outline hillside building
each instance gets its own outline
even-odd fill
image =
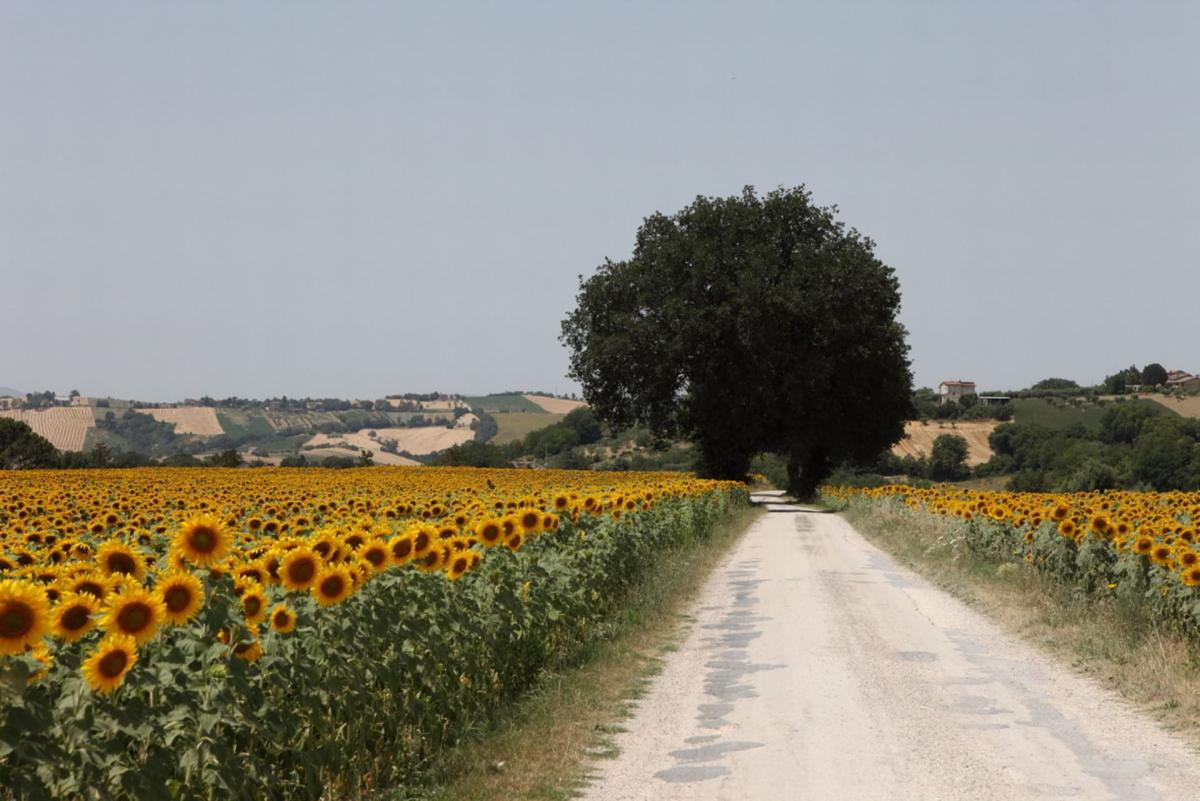
[[[1171,389],[1182,389],[1200,387],[1200,376],[1193,375],[1184,371],[1173,370],[1168,372],[1167,380],[1165,386]]]
[[[1011,401],[1010,396],[998,395],[977,395],[978,399],[981,405],[988,406],[997,406],[1002,405]]]
[[[950,401],[959,402],[964,397],[968,395],[977,395],[975,382],[958,380],[956,381],[943,381],[938,388],[939,399],[940,403],[945,403]]]

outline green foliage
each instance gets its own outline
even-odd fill
[[[576,433],[579,443],[585,445],[595,443],[603,437],[603,430],[600,422],[591,407],[584,406],[573,410],[567,414],[561,423],[572,429]]]
[[[1106,377],[1103,382],[1103,389],[1108,394],[1123,394],[1128,391],[1131,385],[1141,383],[1141,371],[1135,366],[1131,366]]]
[[[8,418],[0,418],[0,470],[50,468],[58,466],[59,460],[59,452],[49,441],[34,432],[27,423]]]
[[[1200,422],[1157,411],[1149,404],[1117,403],[1104,410],[1098,430],[1079,424],[1057,429],[1039,425],[1017,423],[1000,425],[989,435],[989,443],[996,455],[980,473],[1023,472],[1029,475],[1015,477],[1008,488],[1031,491],[1035,488],[1068,491],[1119,488],[1152,488],[1158,490],[1192,490],[1200,487]]]
[[[516,449],[474,441],[470,441],[452,447],[440,453],[432,460],[431,464],[437,466],[500,467],[509,467],[512,459],[517,457],[512,452]]]
[[[1030,388],[1033,390],[1058,390],[1079,389],[1078,383],[1072,380],[1063,378],[1051,377],[1037,382]]]
[[[1152,363],[1147,365],[1142,369],[1140,383],[1145,387],[1152,387],[1165,385],[1168,379],[1168,372],[1160,363]]]
[[[476,411],[477,420],[472,423],[471,427],[474,432],[474,440],[478,443],[485,443],[490,441],[495,438],[499,430],[498,424],[496,420],[491,414],[481,411]]]
[[[109,411],[97,422],[98,426],[119,436],[131,449],[144,454],[153,454],[170,445],[177,439],[174,424],[157,420],[149,415],[129,409],[119,415],[115,412]]]
[[[1134,478],[1154,489],[1162,491],[1174,489],[1189,490],[1200,488],[1200,421],[1160,418],[1148,423],[1133,445],[1132,461]]]
[[[232,645],[246,640],[230,577],[206,580],[207,603],[199,619],[168,631],[142,648],[124,686],[112,698],[89,693],[78,669],[89,642],[63,649],[47,677],[27,685],[32,662],[24,657],[6,662],[0,685],[0,798],[299,799],[375,797],[381,789],[419,786],[439,752],[487,724],[505,704],[532,686],[547,668],[564,663],[589,642],[605,638],[625,599],[653,566],[673,558],[674,552],[710,536],[733,507],[746,504],[744,491],[667,501],[622,519],[587,517],[531,540],[520,553],[497,548],[476,571],[453,583],[440,574],[400,568],[378,576],[336,609],[319,611],[307,596],[293,598],[300,624],[293,634],[263,633],[263,657],[252,665],[231,656],[231,646],[212,640],[218,628],[236,632]]]
[[[240,453],[235,449],[230,448],[211,455],[205,461],[210,465],[217,467],[239,467],[244,464],[244,460]]]
[[[968,453],[968,444],[963,437],[953,434],[942,434],[935,438],[931,450],[929,465],[929,477],[938,481],[948,481],[961,479],[970,475],[970,470],[965,463]]]
[[[1157,414],[1173,415],[1171,411],[1159,404],[1149,400],[1120,400],[1113,402],[1094,402],[1079,398],[1018,398],[1011,401],[1014,412],[1014,421],[1021,424],[1032,423],[1056,429],[1062,429],[1079,423],[1089,429],[1099,430],[1106,411],[1114,406],[1125,405],[1143,407]]]
[[[836,220],[832,209],[815,206],[805,188],[780,189],[760,198],[749,186],[739,197],[699,199],[675,215],[653,214],[640,227],[631,260],[605,263],[582,284],[575,309],[563,323],[563,340],[571,350],[571,371],[599,418],[620,429],[642,424],[663,438],[686,437],[698,446],[700,471],[709,476],[743,479],[754,455],[763,451],[787,454],[790,491],[808,498],[835,464],[846,459],[871,459],[903,435],[903,423],[913,415],[905,333],[896,318],[900,297],[895,274],[873,254],[873,243]]]
[[[1100,437],[1104,442],[1130,444],[1137,439],[1150,419],[1161,416],[1162,412],[1154,408],[1157,404],[1136,405],[1129,403],[1113,404],[1104,411],[1100,424]]]
[[[579,444],[580,440],[575,428],[560,423],[533,431],[526,435],[523,441],[523,452],[534,455],[556,455]]]

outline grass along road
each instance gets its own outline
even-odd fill
[[[629,716],[632,702],[645,691],[651,678],[661,670],[664,656],[677,647],[686,631],[687,611],[712,571],[727,558],[731,548],[761,513],[756,507],[737,511],[715,534],[689,548],[678,550],[654,566],[614,623],[610,638],[588,644],[572,662],[547,673],[536,689],[518,703],[486,733],[440,760],[440,786],[416,797],[423,801],[493,801],[497,799],[555,801],[576,798],[598,755],[616,756],[611,740]],[[386,801],[408,801],[402,796],[390,795]]]
[[[1186,745],[1097,685],[1069,671],[889,558],[836,515],[773,513],[760,518],[704,588],[693,610],[698,620],[680,649],[673,653],[616,744],[621,752],[583,796],[594,801],[815,798],[854,801],[858,799],[1040,799],[1054,795],[1093,799],[1194,799],[1200,770]]]

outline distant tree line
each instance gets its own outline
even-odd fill
[[[230,447],[211,454],[202,459],[187,453],[176,453],[161,459],[154,459],[141,452],[116,449],[104,442],[97,443],[85,451],[59,451],[50,442],[33,431],[27,423],[7,418],[0,418],[0,470],[40,469],[95,469],[153,467],[239,467],[245,465],[254,467],[266,465],[260,458],[248,461],[236,448]],[[303,456],[283,460],[285,466],[312,466],[337,468],[369,466],[373,464],[373,451],[361,450],[358,458],[334,456],[310,461]]]
[[[992,420],[1005,421],[1013,419],[1013,409],[1011,403],[988,404],[982,403],[976,395],[966,395],[958,401],[951,400],[943,402],[938,394],[930,388],[920,388],[913,393],[912,400],[917,420]]]

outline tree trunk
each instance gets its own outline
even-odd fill
[[[824,448],[815,448],[800,454],[793,454],[789,459],[787,468],[788,478],[788,492],[796,501],[809,502],[816,500],[818,485],[830,474],[830,464]]]

